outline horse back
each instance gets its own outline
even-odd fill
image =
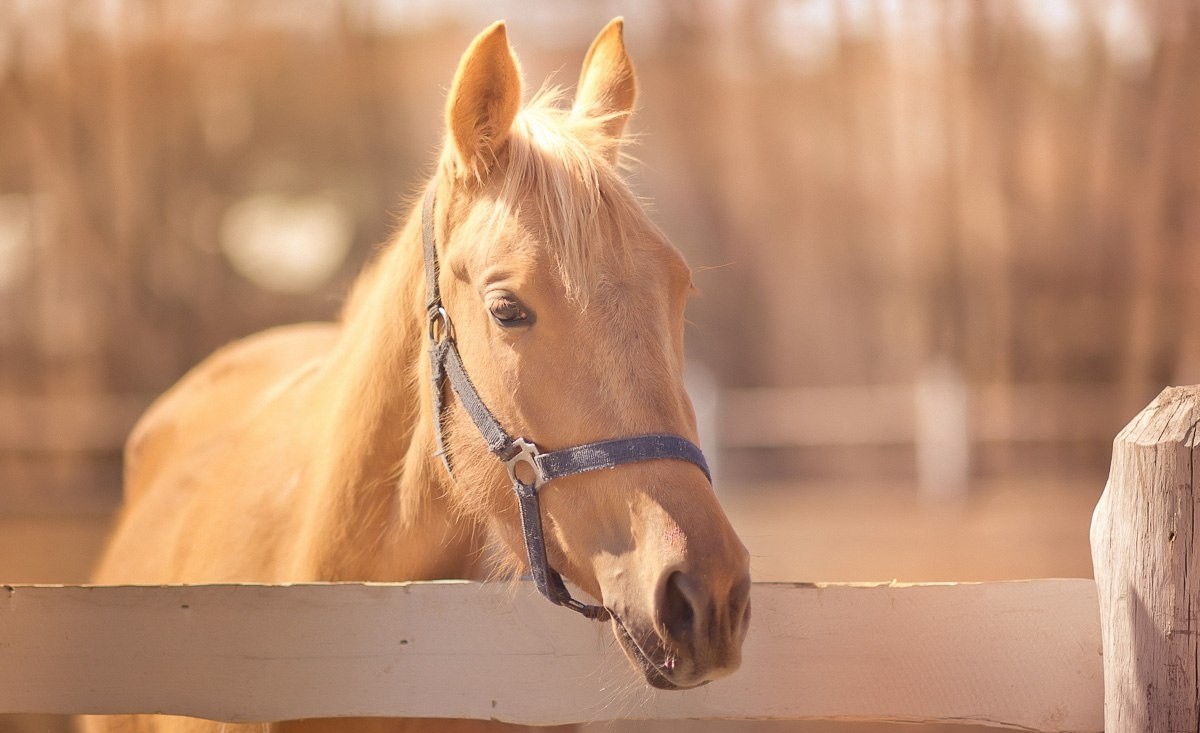
[[[137,501],[166,466],[172,465],[186,452],[217,439],[250,412],[268,403],[273,395],[284,390],[321,362],[319,358],[330,350],[338,332],[336,324],[308,323],[274,328],[231,343],[215,352],[191,370],[152,404],[135,425],[126,443],[124,493],[126,506]]]
[[[338,327],[331,323],[306,323],[270,329],[232,343],[218,350],[190,371],[152,404],[135,425],[126,443],[124,459],[124,498],[127,506],[138,500],[164,468],[180,458],[179,454],[216,439],[248,414],[270,402],[272,397],[300,379],[310,370],[316,368],[337,337]]]

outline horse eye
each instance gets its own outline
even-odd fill
[[[494,320],[500,325],[506,327],[521,325],[529,321],[529,316],[519,303],[511,299],[504,298],[493,301],[489,306],[489,310]]]

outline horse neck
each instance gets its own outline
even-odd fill
[[[328,361],[318,393],[322,414],[315,434],[314,457],[297,572],[302,578],[318,580],[400,580],[471,575],[466,558],[477,554],[463,544],[476,533],[463,530],[447,504],[444,474],[436,462],[424,336],[424,286],[419,214],[415,212],[399,235],[356,283],[345,313],[342,334]]]

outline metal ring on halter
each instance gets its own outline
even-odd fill
[[[535,444],[522,438],[517,438],[512,442],[510,450],[516,449],[518,452],[504,461],[510,478],[513,482],[539,489],[546,481],[545,475],[537,461],[539,451]],[[527,464],[532,471],[533,479],[532,483],[526,481],[518,476],[517,471],[521,464]]]
[[[452,325],[450,318],[447,312],[440,304],[435,311],[431,309],[429,313],[428,332],[429,339],[434,343],[441,343],[447,340],[452,340],[453,336]],[[438,337],[438,324],[441,323],[441,338]]]

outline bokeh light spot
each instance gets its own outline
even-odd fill
[[[22,194],[0,194],[0,291],[8,290],[16,285],[28,274],[33,247],[32,226],[32,205],[29,197]]]
[[[354,226],[349,213],[332,195],[316,194],[298,197],[267,193],[245,198],[230,207],[222,218],[219,235],[221,250],[235,271],[261,288],[274,292],[294,294],[311,293],[327,283],[342,265],[353,241]]]

